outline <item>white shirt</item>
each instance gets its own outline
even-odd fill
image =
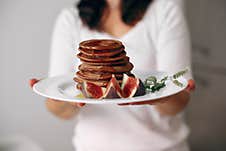
[[[112,38],[117,39],[123,42],[126,48],[127,53],[135,67],[134,70],[141,72],[148,72],[152,70],[159,70],[173,73],[190,66],[190,40],[187,25],[182,11],[178,4],[169,0],[159,0],[153,2],[148,9],[143,19],[132,29],[126,34],[120,38],[116,38],[106,33],[96,31],[92,31],[83,25],[78,15],[78,11],[74,8],[64,9],[57,19],[54,31],[51,51],[49,76],[53,76],[75,72],[79,62],[76,56],[78,45],[81,41],[96,38]],[[87,105],[80,110],[75,128],[75,134],[73,141],[77,151],[166,151],[187,151],[188,149],[185,143],[189,131],[183,120],[182,113],[173,117],[160,115],[153,106],[148,105],[136,106],[131,106],[121,107],[117,105]],[[191,77],[191,72],[187,77]]]

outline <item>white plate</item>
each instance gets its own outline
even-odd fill
[[[178,79],[182,84],[183,82],[183,87],[179,87],[169,81],[166,82],[166,87],[163,88],[159,91],[154,93],[150,93],[143,96],[141,96],[130,98],[107,99],[100,99],[102,100],[95,99],[81,98],[75,97],[82,92],[78,91],[75,87],[75,83],[76,84],[73,80],[73,75],[66,75],[64,76],[60,76],[49,78],[43,79],[34,85],[33,90],[38,94],[47,98],[51,98],[57,100],[72,102],[78,102],[92,104],[119,104],[123,103],[140,102],[144,101],[153,100],[166,97],[177,93],[183,90],[187,87],[187,80],[182,77]],[[152,72],[150,73],[134,74],[138,77],[144,81],[147,77],[152,75],[157,77],[159,79],[166,75],[166,73],[162,72]]]

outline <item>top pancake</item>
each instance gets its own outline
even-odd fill
[[[98,51],[105,50],[116,50],[121,48],[124,47],[122,43],[120,41],[107,39],[94,39],[90,40],[84,41],[79,44],[80,49],[87,50],[85,49],[92,50],[100,50]]]
[[[97,56],[101,57],[102,56],[109,57],[114,56],[122,52],[123,50],[124,52],[124,46],[122,47],[117,49],[109,50],[94,50],[84,49],[79,47],[78,50],[82,53],[88,56]]]

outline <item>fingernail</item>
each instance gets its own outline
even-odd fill
[[[189,80],[188,83],[188,85],[186,89],[187,92],[190,92],[195,90],[195,84],[194,80]]]

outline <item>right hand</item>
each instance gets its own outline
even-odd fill
[[[75,107],[79,107],[80,108],[84,106],[85,104],[86,103],[81,103],[71,102],[67,102],[58,100],[50,99],[46,99],[49,101],[59,104],[63,104],[67,103]],[[40,81],[40,80],[33,78],[34,79],[30,79],[29,84],[31,88],[35,85],[33,84],[35,84]]]

